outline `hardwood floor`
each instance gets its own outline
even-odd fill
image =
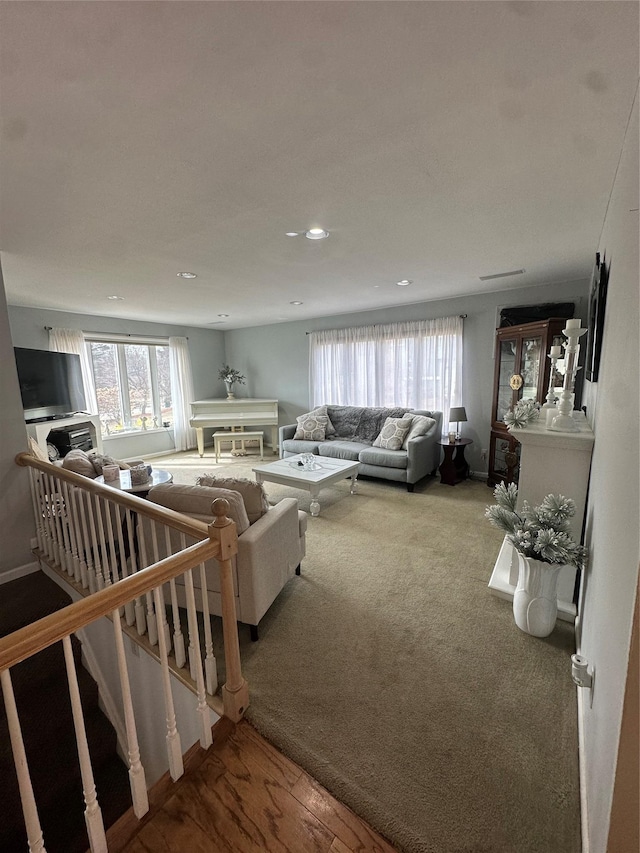
[[[395,849],[321,787],[299,767],[282,755],[256,732],[245,720],[216,740],[198,769],[188,774],[176,785],[168,798],[146,821],[137,836],[122,848],[127,853],[209,853],[220,851],[233,853],[392,853]]]

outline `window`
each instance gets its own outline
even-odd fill
[[[173,426],[173,416],[168,344],[139,343],[132,340],[125,343],[111,339],[97,340],[88,341],[103,437],[107,436],[157,428]]]
[[[316,332],[310,334],[311,405],[323,404],[413,408],[442,411],[448,415],[449,408],[461,403],[462,351],[463,322],[459,316],[438,319]]]

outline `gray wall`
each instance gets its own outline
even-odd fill
[[[183,336],[188,338],[196,399],[225,396],[224,385],[218,378],[218,371],[224,362],[224,337],[222,331],[136,321],[38,309],[10,306],[8,311],[12,345],[38,349],[49,349],[49,341],[46,326],[112,333],[121,333],[162,337]],[[172,450],[174,446],[172,430],[159,430],[104,439],[104,451],[116,458],[125,459],[139,458],[143,454],[148,455]]]
[[[637,99],[598,248],[610,269],[601,362],[597,385],[587,382],[585,397],[590,401],[595,437],[587,512],[587,543],[590,551],[579,615],[579,650],[597,670],[592,704],[584,702],[585,781],[590,851],[597,853],[622,851],[621,845],[606,847],[629,657],[633,609],[638,587],[640,505],[639,396],[638,373],[639,356],[638,231],[638,106]],[[637,799],[638,745],[635,741],[635,786],[617,792],[629,800],[618,808],[637,829],[638,804]],[[638,838],[624,850],[638,849]]]
[[[4,368],[0,374],[0,436],[0,520],[1,524],[0,575],[31,563],[30,540],[35,534],[34,521],[29,488],[28,469],[17,466],[14,461],[17,454],[29,450],[23,410],[15,367],[8,317],[2,270],[0,265],[0,356]]]
[[[466,453],[473,472],[487,471],[487,465],[480,457],[481,451],[489,447],[494,361],[494,337],[501,307],[568,301],[576,302],[576,314],[586,326],[588,304],[588,280],[573,281],[397,307],[381,310],[324,317],[302,322],[287,323],[225,332],[226,361],[247,376],[246,396],[273,397],[279,399],[279,418],[281,424],[290,423],[309,407],[309,367],[307,331],[338,328],[467,314],[464,324],[463,385],[463,403],[467,409],[468,423],[463,425],[463,434],[475,442]]]

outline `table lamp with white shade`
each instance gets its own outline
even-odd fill
[[[456,431],[456,439],[461,439],[460,426],[460,422],[467,422],[467,417],[465,407],[460,407],[451,407],[449,415],[449,423],[456,422],[457,426]]]

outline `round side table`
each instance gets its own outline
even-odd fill
[[[473,443],[471,439],[465,438],[461,438],[452,443],[447,440],[439,440],[438,443],[442,446],[444,453],[444,459],[439,468],[439,472],[441,477],[441,483],[453,486],[465,479],[469,476],[469,466],[465,458],[465,447]]]

